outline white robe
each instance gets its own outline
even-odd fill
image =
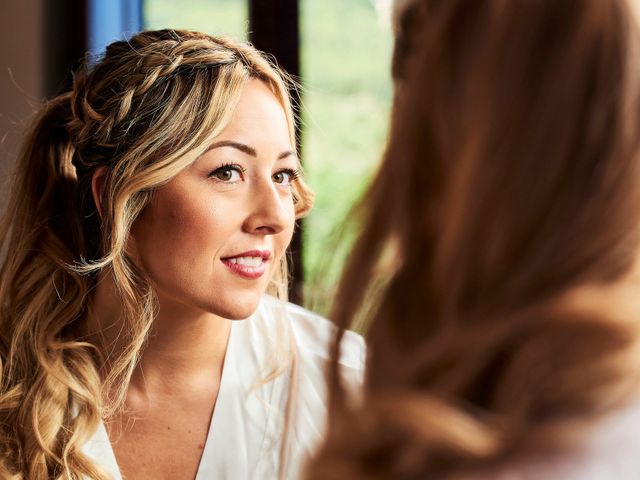
[[[326,416],[326,390],[324,373],[329,361],[328,346],[332,336],[333,325],[325,319],[293,304],[286,304],[266,295],[250,319],[233,322],[227,347],[220,387],[198,471],[195,480],[215,480],[277,479],[280,456],[280,440],[282,436],[286,403],[292,380],[290,368],[273,380],[266,383],[260,382],[273,351],[273,338],[279,330],[290,326],[297,352],[297,388],[294,388],[296,414],[290,432],[289,459],[286,477],[290,479],[298,478],[301,465],[322,438]],[[343,342],[340,364],[345,381],[355,387],[361,383],[365,359],[364,343],[361,337],[348,331]],[[83,447],[83,452],[116,480],[122,479],[105,427],[102,423],[97,432]]]

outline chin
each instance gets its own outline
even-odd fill
[[[218,302],[214,305],[211,305],[207,310],[216,315],[231,320],[244,320],[251,316],[257,309],[262,295],[257,295],[250,298],[244,298],[228,299],[228,301]]]

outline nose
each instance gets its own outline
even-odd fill
[[[281,232],[291,225],[288,224],[295,222],[292,214],[293,208],[288,208],[286,201],[291,202],[291,198],[281,193],[276,185],[270,180],[261,181],[249,194],[250,211],[245,220],[242,228],[248,233],[266,235],[273,235]]]

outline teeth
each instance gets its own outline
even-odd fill
[[[260,257],[237,257],[229,259],[230,262],[239,264],[244,266],[251,267],[257,267],[261,265],[264,260]]]

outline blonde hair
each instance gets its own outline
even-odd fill
[[[134,264],[125,249],[130,229],[155,189],[169,181],[207,149],[210,142],[226,125],[237,103],[243,85],[252,77],[264,81],[281,103],[286,113],[293,147],[295,142],[294,114],[288,91],[293,85],[283,72],[249,45],[194,32],[165,30],[143,32],[126,41],[112,43],[95,67],[75,73],[73,89],[48,102],[38,116],[19,156],[11,197],[0,229],[0,246],[5,255],[0,271],[0,478],[106,478],[79,450],[97,428],[100,420],[122,406],[129,381],[154,318],[157,301],[145,273]],[[96,277],[101,270],[111,273],[123,308],[125,348],[112,358],[100,358],[96,347],[80,337]],[[312,193],[301,179],[294,184],[294,198],[297,217],[305,214],[312,205]],[[91,192],[91,177],[99,167],[106,167],[101,216],[97,211]],[[269,288],[280,298],[286,298],[287,276],[285,259]]]
[[[308,469],[308,479],[441,478],[503,466],[515,457],[548,448],[572,445],[576,433],[634,397],[640,376],[637,287],[628,280],[638,257],[640,198],[640,105],[639,32],[627,1],[487,0],[410,0],[399,18],[393,65],[395,93],[390,139],[381,168],[357,210],[363,226],[338,289],[332,317],[343,330],[363,313],[369,322],[367,372],[363,405],[353,408],[346,402],[337,367],[340,335],[334,345],[331,375],[332,413],[327,443]]]

